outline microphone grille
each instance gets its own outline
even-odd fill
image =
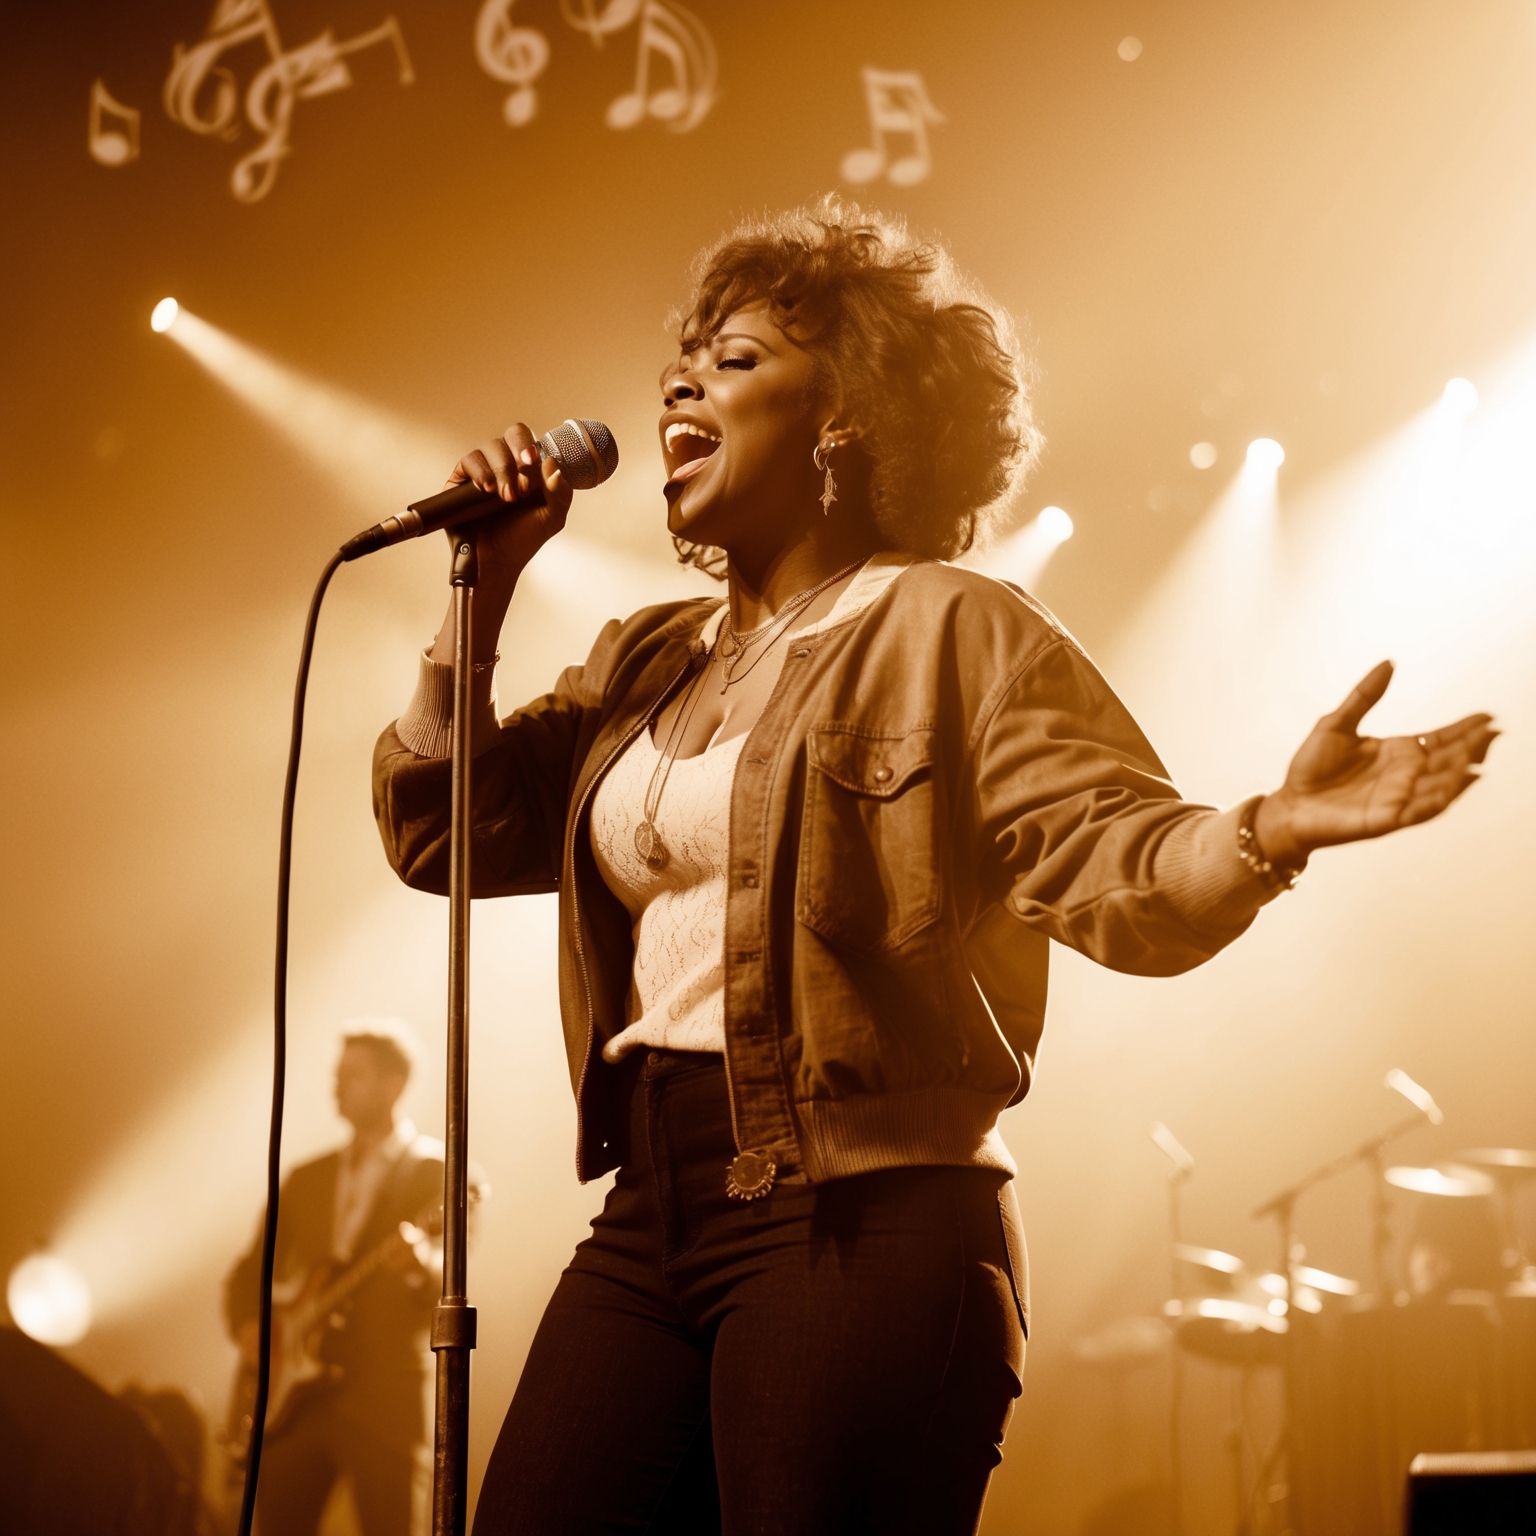
[[[602,421],[569,419],[544,434],[539,443],[541,451],[558,462],[564,476],[573,489],[583,490],[592,488],[609,478],[617,467],[619,455],[616,442],[609,428]]]

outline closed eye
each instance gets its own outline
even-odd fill
[[[724,358],[716,365],[720,369],[730,368],[748,370],[755,368],[756,359],[748,357]]]

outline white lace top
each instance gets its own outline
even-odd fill
[[[701,756],[674,761],[658,807],[657,828],[670,856],[662,871],[652,872],[636,850],[634,836],[660,752],[646,729],[607,772],[594,795],[589,839],[604,883],[623,901],[633,920],[635,957],[626,1011],[627,1027],[603,1048],[604,1059],[614,1063],[639,1046],[723,1053],[725,1049],[723,948],[732,784],[745,733],[708,748]],[[823,619],[796,632],[803,636],[830,629],[861,615],[914,560],[911,555],[884,551],[869,558]],[[700,632],[704,645],[712,646],[726,612],[723,603]]]
[[[614,1063],[636,1047],[724,1052],[723,946],[732,782],[745,734],[712,746],[700,755],[673,762],[657,812],[656,827],[670,856],[664,868],[654,873],[636,851],[634,833],[660,752],[645,729],[607,772],[592,801],[591,844],[604,883],[623,901],[633,920],[635,955],[626,1013],[627,1027],[604,1047],[603,1058]]]

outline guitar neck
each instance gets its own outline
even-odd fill
[[[397,1240],[396,1234],[392,1233],[359,1259],[351,1264],[317,1293],[305,1306],[311,1315],[320,1316],[339,1305],[378,1270],[386,1261]],[[441,1230],[441,1205],[434,1201],[418,1212],[412,1224],[434,1236]],[[478,1203],[480,1191],[474,1188],[470,1194],[470,1205]]]
[[[395,1240],[393,1234],[344,1270],[312,1299],[311,1306],[317,1315],[328,1312],[344,1301],[382,1266]]]

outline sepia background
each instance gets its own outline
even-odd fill
[[[1481,707],[1505,727],[1482,786],[1431,828],[1322,856],[1236,947],[1177,980],[1119,978],[1058,950],[1037,1087],[1004,1121],[1031,1246],[1034,1319],[1024,1393],[988,1503],[987,1533],[1083,1531],[1167,1481],[1167,1351],[1131,1369],[1095,1366],[1081,1341],[1160,1310],[1168,1291],[1166,1161],[1146,1129],[1165,1121],[1196,1160],[1184,1193],[1184,1235],[1268,1270],[1280,1262],[1273,1226],[1249,1215],[1269,1193],[1398,1116],[1390,1067],[1426,1085],[1446,1115],[1394,1145],[1394,1160],[1429,1165],[1471,1145],[1536,1145],[1532,868],[1536,868],[1536,8],[1530,0],[1064,3],[692,3],[683,81],[654,48],[638,122],[623,122],[648,26],[681,8],[524,0],[498,14],[544,38],[481,35],[476,0],[270,0],[283,50],[397,29],[307,77],[263,196],[241,198],[231,177],[263,135],[237,110],[227,133],[193,131],[164,104],[174,51],[210,36],[209,0],[7,6],[3,68],[3,532],[5,853],[0,1124],[0,1270],[40,1251],[64,1257],[90,1284],[94,1323],[68,1356],[105,1383],[179,1386],[219,1424],[235,1355],[218,1318],[221,1278],[254,1233],[263,1190],[276,837],[292,675],[312,580],[341,539],[438,487],[459,453],[515,420],[605,419],[624,457],[530,572],[500,646],[503,705],[542,692],[613,614],[710,585],[675,564],[665,532],[655,381],[694,252],[740,216],[841,189],[935,234],[1014,314],[1034,356],[1046,454],[988,568],[1026,580],[1101,663],[1191,798],[1222,804],[1275,785],[1308,725],[1383,655],[1400,667],[1375,726],[1416,732]],[[429,1047],[407,1105],[421,1129],[441,1133],[446,904],[399,887],[383,861],[367,796],[371,743],[403,706],[446,597],[445,550],[431,539],[343,569],[320,624],[296,832],[288,1161],[340,1143],[329,1087],[338,1029],[359,1015],[403,1016]],[[480,1326],[471,1472],[477,1482],[545,1296],[605,1190],[573,1177],[574,1118],[556,1016],[553,899],[484,902],[475,910],[471,1149],[492,1182],[470,1259]],[[1204,1365],[1186,1383],[1186,1527],[1233,1528],[1232,1382]],[[1309,1262],[1370,1284],[1369,1175],[1357,1169],[1303,1199],[1297,1217]],[[876,160],[865,69],[900,75],[884,103],[927,129]],[[220,60],[243,86],[274,54],[254,40]],[[1254,438],[1282,444],[1279,472],[1244,460]],[[184,312],[163,336],[148,321],[167,294]]]

